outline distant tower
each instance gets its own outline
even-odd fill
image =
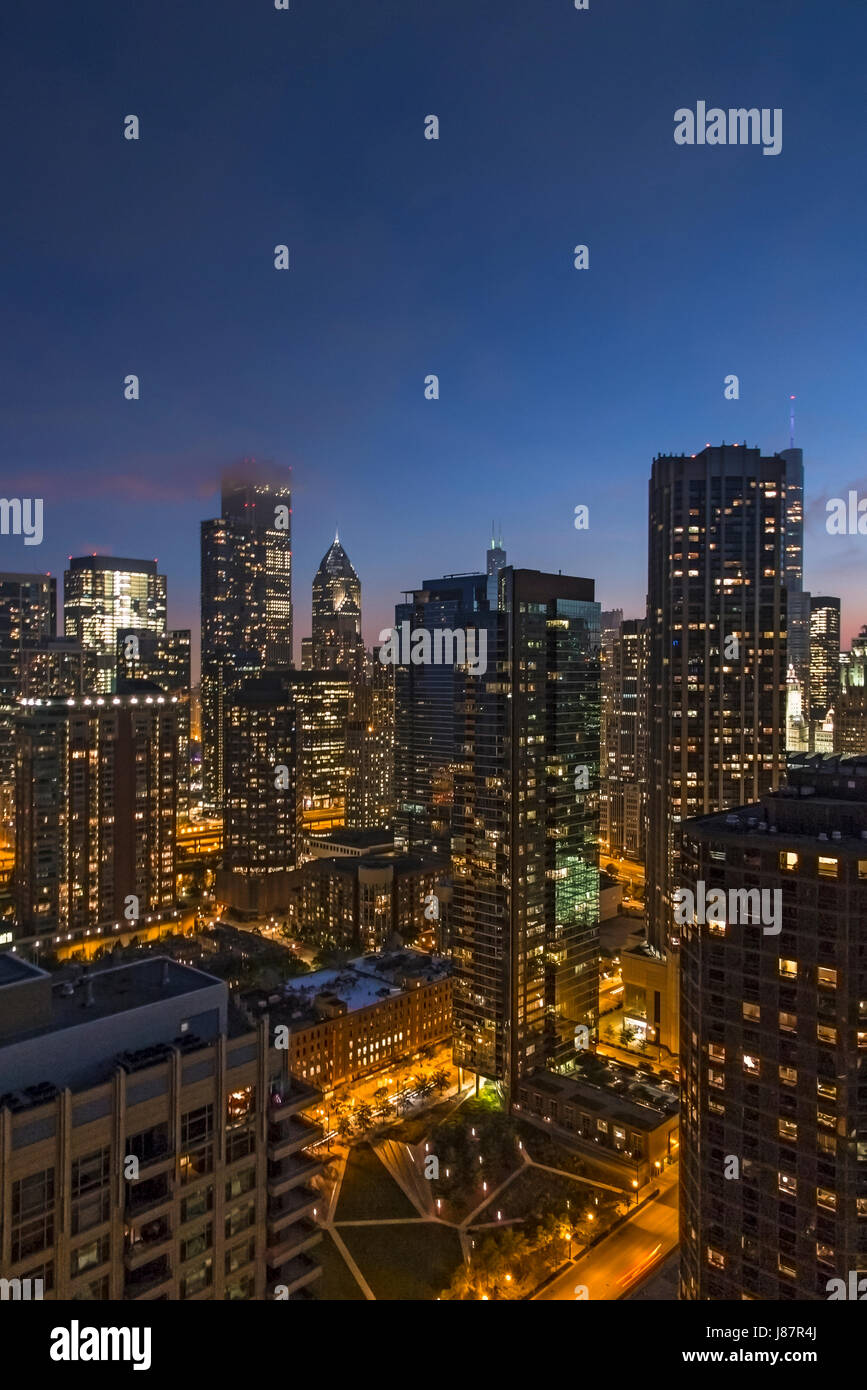
[[[497,608],[498,577],[500,570],[506,566],[507,560],[506,551],[503,547],[502,535],[496,540],[494,533],[494,523],[492,522],[491,546],[486,553],[486,570],[488,578],[487,595],[489,606],[493,609]]]
[[[309,647],[311,669],[322,671],[340,668],[360,672],[364,669],[365,655],[361,632],[361,583],[336,533],[334,541],[320,563],[312,584],[312,636]]]

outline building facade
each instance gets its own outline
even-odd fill
[[[157,560],[150,561],[101,556],[73,557],[64,576],[64,631],[66,637],[76,640],[95,655],[97,670],[96,690],[101,694],[111,693],[115,690],[117,633],[126,629],[141,629],[160,634],[166,631],[167,578],[157,572]]]
[[[451,947],[455,966],[455,1062],[486,1077],[503,1081],[511,1094],[519,1079],[531,1070],[567,1067],[574,1059],[578,1026],[594,1031],[598,1020],[598,867],[600,723],[599,610],[591,580],[505,567],[499,574],[499,608],[476,617],[487,629],[487,669],[483,674],[459,671],[452,849]]]
[[[863,924],[867,910],[867,757],[804,755],[790,759],[787,784],[751,805],[690,821],[682,829],[682,887],[691,893],[681,949],[682,1176],[681,1195],[681,1297],[693,1300],[754,1299],[773,1301],[827,1299],[829,1280],[864,1268],[867,1245],[867,1100],[861,1076],[867,1043],[867,980],[863,952]],[[698,912],[699,896],[715,888],[725,895],[722,913]]]

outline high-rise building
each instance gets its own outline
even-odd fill
[[[507,565],[507,553],[503,545],[502,535],[495,539],[493,524],[492,525],[491,547],[486,551],[487,595],[488,604],[490,608],[495,608],[498,600],[498,573]]]
[[[867,892],[867,757],[803,755],[790,758],[787,783],[755,803],[683,824],[680,886],[683,891],[681,1067],[682,1072],[680,1233],[681,1297],[692,1300],[827,1300],[830,1280],[863,1269],[867,1190],[867,1109],[862,1062],[867,1041],[867,977],[863,947]],[[719,908],[708,900],[712,890],[722,891]]]
[[[141,630],[122,629],[117,634],[115,687],[119,693],[135,693],[145,682],[152,690],[177,695],[178,739],[178,813],[181,818],[189,812],[190,762],[191,633],[189,629],[178,629],[157,633]]]
[[[396,843],[408,851],[423,848],[448,857],[451,847],[455,768],[460,756],[456,701],[463,677],[453,664],[409,663],[394,666],[395,695],[394,771]],[[485,623],[490,608],[486,574],[455,574],[425,581],[421,589],[405,592],[405,602],[395,606],[396,632],[406,623],[409,631],[430,634],[464,632]]]
[[[55,637],[57,612],[56,580],[48,575],[2,572],[0,576],[0,818],[7,840],[14,836],[14,778],[15,774],[14,719],[17,702],[23,693],[27,653]]]
[[[178,767],[177,696],[141,695],[23,700],[16,720],[17,756],[16,795],[18,828],[15,859],[16,939],[38,939],[48,948],[64,935],[110,934],[115,923],[146,919],[148,913],[174,903]]]
[[[785,524],[785,462],[779,457],[762,457],[758,449],[726,445],[707,448],[696,456],[659,456],[654,460],[650,489],[647,710],[648,732],[648,843],[647,876],[648,938],[653,947],[664,951],[678,933],[673,930],[671,895],[676,870],[675,841],[677,825],[684,819],[754,799],[779,781],[785,763],[786,613],[781,556]]]
[[[361,587],[359,579],[336,533],[334,541],[322,560],[313,581],[312,592],[312,634],[309,644],[305,643],[305,668],[323,671],[337,668],[354,671],[359,676],[365,671],[366,655],[361,634]]]
[[[314,1104],[319,1093],[286,1074],[286,1051],[275,1048],[267,1013],[249,1021],[231,1002],[225,982],[164,957],[57,977],[8,952],[0,957],[0,980],[4,1001],[0,1024],[0,1205],[6,1215],[0,1231],[0,1275],[44,1300],[128,1301],[213,1299],[224,1301],[302,1297],[321,1272],[309,1253],[322,1238],[313,1218],[321,1199],[308,1183],[322,1168],[322,1159],[304,1152],[323,1132],[299,1113]]]
[[[786,614],[783,555],[786,530],[786,459],[762,456],[756,447],[709,446],[696,456],[659,456],[653,461],[649,502],[648,658],[645,710],[648,736],[646,889],[647,945],[641,952],[622,952],[625,1010],[628,1023],[673,1052],[677,1049],[677,947],[680,933],[673,919],[672,894],[677,884],[676,834],[682,820],[755,799],[778,782],[784,769],[786,717]]]
[[[223,869],[217,874],[217,898],[237,907],[263,911],[288,903],[290,873],[296,864],[299,843],[301,806],[298,788],[296,708],[286,674],[269,672],[243,680],[231,693],[226,710],[224,756]]]
[[[533,1070],[568,1068],[575,1058],[577,1029],[584,1027],[591,1037],[598,1021],[599,618],[592,580],[506,567],[500,571],[498,609],[476,611],[475,625],[487,635],[487,668],[474,674],[469,666],[454,669],[456,715],[453,805],[451,817],[453,894],[450,912],[451,947],[455,968],[455,1062],[477,1073],[503,1082],[511,1093],[522,1076]]]
[[[223,477],[220,517],[201,523],[201,663],[204,801],[211,810],[221,807],[223,783],[223,733],[226,697],[238,679],[268,667],[291,667],[293,630],[291,590],[291,493],[289,469],[264,469],[248,461],[241,468]]]
[[[104,694],[114,691],[118,631],[126,629],[144,629],[158,634],[166,631],[166,577],[157,572],[157,562],[106,556],[70,557],[70,567],[64,574],[64,636],[79,641],[84,648],[95,653],[97,665],[97,692]]]
[[[348,730],[354,707],[354,678],[348,671],[268,671],[237,683],[227,702],[225,732],[223,870],[218,877],[218,897],[238,907],[269,909],[287,906],[290,873],[303,853],[306,838],[343,825],[353,770],[348,749]]]
[[[821,721],[834,706],[840,687],[840,599],[835,597],[812,595],[810,621],[810,715],[812,719]]]
[[[646,624],[640,620],[621,620],[618,631],[602,661],[602,738],[601,837],[610,854],[641,860],[644,854],[645,832],[644,800],[646,792],[644,698],[646,658]]]

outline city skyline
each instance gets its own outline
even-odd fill
[[[783,26],[773,11],[738,0],[696,24],[686,0],[668,0],[665,44],[654,12],[629,3],[623,24],[555,0],[474,8],[444,0],[433,23],[422,8],[334,0],[327,22],[342,39],[331,46],[322,13],[244,14],[225,1],[177,15],[170,46],[157,27],[99,0],[86,38],[67,13],[46,29],[35,15],[15,15],[7,41],[21,61],[8,93],[21,118],[9,176],[42,175],[16,207],[17,241],[5,254],[12,284],[3,365],[7,493],[45,497],[45,541],[36,549],[2,537],[5,568],[62,572],[68,554],[154,555],[171,578],[170,626],[195,627],[198,565],[189,537],[214,507],[221,468],[248,454],[294,466],[298,635],[309,632],[309,584],[336,525],[365,587],[365,639],[369,647],[417,566],[436,574],[472,567],[493,510],[520,565],[593,575],[602,604],[639,616],[646,586],[645,556],[617,538],[643,535],[647,479],[656,452],[698,452],[707,442],[742,441],[768,454],[787,446],[790,395],[807,475],[807,588],[842,597],[845,643],[867,618],[858,598],[859,540],[825,534],[825,499],[867,489],[860,401],[861,192],[850,176],[866,149],[855,84],[840,79],[841,54],[862,50],[867,17],[852,10],[819,27],[812,4],[790,3]],[[698,97],[785,110],[785,145],[771,160],[748,148],[679,148],[672,139],[672,114]],[[27,72],[48,64],[66,115],[60,130]],[[125,113],[140,115],[140,141],[123,139]],[[590,505],[590,530],[573,532],[573,508]],[[141,399],[124,401],[123,379],[139,373]],[[313,82],[307,64],[326,51],[332,65]],[[274,270],[274,245],[290,246],[290,270]],[[440,374],[440,400],[424,400],[426,374]],[[94,94],[74,78],[80,67],[100,73]],[[573,247],[590,246],[589,270],[573,269]],[[423,139],[427,113],[439,114],[440,140]],[[727,374],[738,374],[739,400],[724,399]],[[69,324],[85,316],[91,327],[71,337]]]

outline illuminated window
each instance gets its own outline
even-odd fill
[[[794,980],[797,976],[797,962],[793,960],[788,960],[781,958],[779,960],[779,973],[781,977]]]
[[[837,877],[838,869],[838,862],[836,858],[819,856],[818,861],[818,871],[819,875],[824,876]]]
[[[798,854],[793,852],[781,851],[779,855],[779,866],[781,870],[789,871],[793,871],[797,869],[799,860]]]

